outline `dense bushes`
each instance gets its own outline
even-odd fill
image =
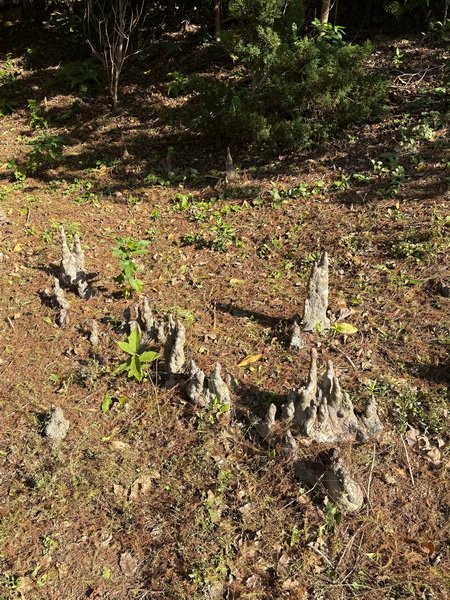
[[[382,110],[386,93],[385,83],[367,71],[366,64],[372,52],[371,44],[358,45],[344,42],[342,27],[314,22],[312,35],[300,37],[297,33],[302,25],[303,12],[301,3],[295,3],[296,10],[281,12],[278,0],[233,0],[229,5],[240,26],[223,35],[222,43],[234,61],[235,67],[223,80],[195,77],[191,80],[192,90],[197,94],[196,113],[193,123],[197,131],[209,131],[225,140],[258,141],[288,147],[304,147],[322,140],[340,127],[377,117]]]

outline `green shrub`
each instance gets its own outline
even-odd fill
[[[32,129],[48,129],[49,125],[48,122],[43,115],[39,102],[30,98],[27,102],[29,114],[29,119],[28,117],[29,124]]]
[[[191,90],[197,93],[196,114],[193,123],[197,131],[208,131],[225,140],[254,141],[265,142],[286,147],[304,147],[321,141],[339,128],[378,117],[382,113],[386,92],[386,83],[377,76],[368,73],[366,64],[373,51],[369,43],[360,45],[344,42],[343,28],[315,20],[313,24],[313,36],[301,36],[297,33],[302,25],[302,10],[283,12],[278,1],[246,0],[232,0],[229,9],[238,20],[237,28],[222,34],[222,43],[238,67],[230,72],[227,78],[216,79],[194,76],[191,80]]]
[[[27,142],[32,148],[27,158],[26,169],[29,173],[34,173],[45,164],[60,160],[62,156],[63,143],[60,137],[44,133],[43,133],[31,139]]]
[[[94,85],[98,83],[98,71],[96,63],[91,59],[69,63],[60,68],[55,74],[55,79],[63,85],[67,86],[71,90],[75,90],[81,93],[87,93]]]

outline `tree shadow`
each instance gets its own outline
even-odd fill
[[[300,318],[300,315],[295,315],[291,318],[287,318],[279,316],[271,316],[267,314],[237,306],[231,302],[229,303],[218,303],[215,305],[217,310],[224,313],[227,313],[235,317],[243,319],[249,319],[258,323],[264,327],[270,328],[272,331],[272,335],[276,335],[282,344],[287,348],[289,345],[292,327],[295,320]]]
[[[424,379],[431,383],[436,384],[450,386],[450,360],[448,359],[444,361],[436,364],[407,363],[407,367],[411,374],[422,379]]]
[[[121,108],[115,115],[109,108],[109,99],[102,92],[86,99],[56,81],[53,75],[57,67],[69,61],[90,56],[87,47],[73,49],[74,43],[52,30],[40,31],[35,53],[27,51],[27,40],[37,38],[33,29],[19,24],[8,28],[0,43],[0,49],[11,54],[12,58],[21,58],[30,69],[5,94],[21,110],[26,109],[28,97],[49,105],[44,114],[51,124],[59,127],[64,149],[62,161],[45,164],[32,176],[39,182],[48,183],[56,177],[69,180],[80,177],[80,171],[96,167],[99,163],[116,162],[110,173],[115,191],[137,187],[154,187],[145,178],[149,175],[174,183],[179,182],[187,190],[205,192],[205,188],[213,190],[224,175],[227,141],[206,131],[198,132],[191,126],[196,114],[198,100],[195,96],[167,102],[169,84],[173,72],[191,74],[209,70],[211,76],[217,75],[219,69],[231,67],[229,59],[217,45],[200,43],[204,37],[204,31],[152,40],[143,54],[131,60],[123,76],[123,90]],[[297,180],[308,180],[318,163],[335,170],[337,175],[363,171],[369,173],[374,170],[370,158],[377,159],[381,153],[395,153],[398,141],[393,137],[391,124],[380,122],[375,129],[370,125],[349,127],[327,142],[308,150],[286,153],[250,145],[231,144],[231,150],[245,177],[248,172],[249,185],[243,182],[227,189],[227,197],[259,194],[259,188],[268,177],[293,177]],[[406,165],[411,181],[407,186],[399,185],[395,200],[408,197],[412,185],[415,198],[424,199],[445,190],[445,164],[430,160],[420,174],[420,179],[413,180],[413,165]],[[368,183],[352,181],[350,189],[331,187],[328,191],[332,202],[344,206],[373,203],[385,199],[389,181],[372,177]],[[174,176],[169,177],[165,161],[169,147],[173,148]],[[391,115],[405,111],[405,104],[402,99],[396,104],[391,98]],[[440,139],[428,144],[424,150],[432,155],[440,151]],[[440,109],[444,99],[437,97],[426,105],[428,110]],[[406,151],[401,157],[401,164],[407,164],[411,157]],[[410,110],[419,115],[424,106],[412,105]],[[125,148],[130,157],[128,161],[122,160]],[[62,92],[71,98],[59,100]],[[11,174],[1,173],[0,178],[7,179]]]

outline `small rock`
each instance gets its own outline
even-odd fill
[[[62,409],[59,407],[55,407],[52,411],[49,421],[45,428],[45,435],[54,442],[59,442],[63,440],[66,436],[70,426],[69,420],[65,419]]]
[[[392,475],[388,473],[384,473],[382,476],[383,481],[387,484],[390,485],[396,485],[396,478]]]

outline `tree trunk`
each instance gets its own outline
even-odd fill
[[[331,0],[322,0],[320,18],[321,23],[326,24],[328,23],[329,19],[330,8]]]
[[[117,111],[118,105],[118,91],[120,72],[116,69],[114,69],[112,75],[112,79],[111,92],[113,112],[115,113]]]
[[[215,36],[216,40],[220,40],[221,24],[221,0],[214,0],[214,10],[215,32]]]

